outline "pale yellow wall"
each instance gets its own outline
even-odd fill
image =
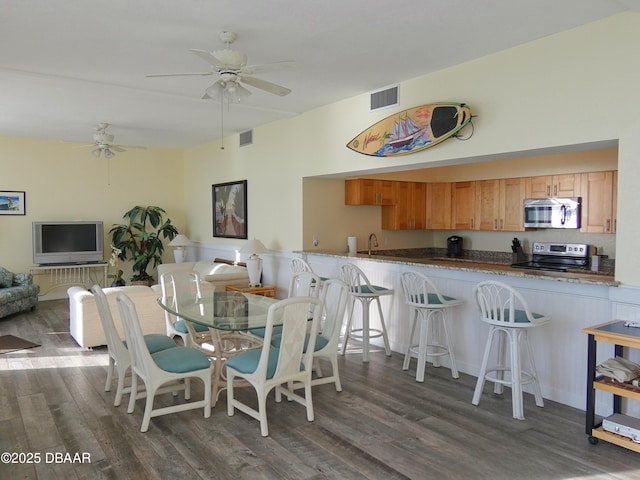
[[[26,191],[26,216],[0,216],[0,264],[12,271],[26,271],[32,264],[32,221],[100,220],[104,222],[105,236],[114,223],[121,223],[123,213],[137,204],[160,206],[165,209],[178,229],[183,230],[186,224],[183,206],[183,181],[182,154],[179,150],[163,149],[133,150],[118,154],[110,160],[94,158],[90,148],[73,148],[74,144],[54,141],[13,138],[0,138],[0,189]],[[169,247],[165,253],[168,262],[173,256]],[[109,248],[109,239],[105,238],[105,249]],[[105,250],[105,260],[110,253]]]

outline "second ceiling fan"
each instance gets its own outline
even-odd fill
[[[280,70],[293,64],[292,60],[258,65],[247,65],[247,58],[246,54],[231,49],[230,47],[237,37],[235,32],[223,31],[220,35],[220,39],[225,43],[226,49],[211,52],[197,49],[188,50],[210,64],[211,69],[205,72],[183,73],[149,74],[145,76],[150,77],[193,76],[203,76],[218,75],[219,79],[206,89],[202,98],[218,100],[225,99],[235,102],[239,102],[252,94],[243,84],[283,97],[291,92],[289,88],[252,76],[254,74]]]

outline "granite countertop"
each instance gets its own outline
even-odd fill
[[[376,250],[369,256],[367,252],[360,252],[354,255],[349,255],[345,252],[335,251],[304,251],[295,253],[331,256],[343,258],[354,258],[372,261],[412,265],[418,265],[455,270],[496,273],[509,276],[578,283],[617,286],[614,274],[614,261],[605,259],[597,271],[578,269],[559,272],[512,268],[513,258],[512,253],[500,252],[476,251],[466,251],[462,257],[454,258],[446,258],[446,249],[436,248],[418,248],[416,249]],[[525,257],[525,261],[530,259]]]

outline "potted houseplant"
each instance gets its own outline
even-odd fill
[[[164,219],[165,210],[157,206],[135,206],[124,214],[123,218],[128,219],[128,223],[124,224],[114,225],[110,230],[112,245],[120,251],[118,258],[122,260],[130,260],[134,262],[132,268],[133,274],[130,280],[134,283],[142,283],[150,285],[154,282],[154,277],[146,270],[153,268],[162,263],[162,256],[164,249],[162,238],[172,240],[178,233],[177,229],[172,225],[170,218]]]

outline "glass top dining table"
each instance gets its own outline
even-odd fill
[[[245,331],[258,328],[265,328],[268,310],[270,306],[278,301],[278,299],[252,294],[228,291],[204,292],[200,298],[196,294],[185,296],[175,307],[173,297],[159,298],[158,302],[163,309],[186,320],[221,331]]]

